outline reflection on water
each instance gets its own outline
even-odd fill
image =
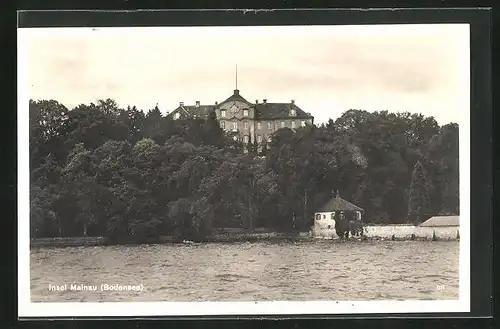
[[[70,301],[74,302],[151,301],[224,301],[307,300],[440,299],[458,299],[459,276],[458,272],[459,242],[346,242],[317,241],[294,243],[250,243],[228,244],[116,246],[55,248],[32,249],[31,254],[31,298],[33,302],[51,302]],[[96,285],[143,285],[143,291],[49,291],[49,285],[77,284]]]

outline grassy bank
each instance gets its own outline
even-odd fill
[[[63,238],[58,237],[54,238],[41,238],[31,239],[30,244],[31,247],[59,247],[82,246],[94,246],[105,245],[109,243],[109,240],[105,237],[65,237]]]
[[[217,229],[213,234],[202,239],[194,242],[211,243],[251,242],[266,241],[297,241],[311,239],[308,232],[280,233],[262,229],[257,229],[253,232],[249,232],[241,229]],[[152,239],[141,241],[113,241],[105,237],[67,237],[61,238],[57,237],[51,238],[39,238],[31,239],[30,247],[64,247],[87,246],[112,245],[143,244],[189,243],[193,242],[178,236],[160,236]]]
[[[153,240],[141,242],[130,241],[126,242],[114,242],[105,237],[77,237],[55,238],[40,238],[31,240],[31,247],[65,247],[88,246],[115,245],[140,244],[163,244],[192,243],[193,241],[188,241],[176,236],[161,236]],[[282,233],[276,232],[255,233],[231,232],[222,232],[207,237],[201,241],[194,241],[201,243],[222,243],[245,242],[256,242],[267,241],[265,242],[308,241],[317,240],[323,238],[314,238],[307,232]],[[353,241],[458,241],[459,239],[453,239],[434,237],[433,238],[416,236],[404,237],[392,236],[388,237],[366,236],[359,238],[349,238]],[[324,238],[328,241],[332,238]]]

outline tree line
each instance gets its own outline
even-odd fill
[[[30,216],[32,237],[105,236],[116,241],[149,241],[163,235],[172,235],[184,238],[201,238],[212,233],[215,228],[240,227],[251,231],[257,227],[265,227],[279,231],[308,230],[313,224],[315,211],[333,196],[331,191],[339,190],[342,197],[365,209],[364,221],[368,223],[418,223],[436,214],[450,215],[459,213],[459,195],[458,126],[454,122],[440,127],[435,119],[418,114],[348,110],[335,120],[330,119],[326,124],[308,126],[293,130],[283,128],[274,133],[270,142],[262,148],[249,144],[244,145],[224,133],[213,114],[207,119],[175,120],[163,115],[157,107],[145,112],[134,107],[120,108],[111,98],[86,105],[82,104],[71,110],[54,100],[29,101],[30,175]]]

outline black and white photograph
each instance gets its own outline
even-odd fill
[[[18,29],[19,51],[19,310],[27,315],[213,315],[236,314],[319,314],[413,312],[469,312],[469,194],[470,41],[468,24],[364,25],[181,27],[26,28]]]

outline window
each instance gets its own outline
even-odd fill
[[[226,117],[226,111],[225,110],[221,110],[221,117]]]
[[[262,141],[262,136],[260,135],[258,135],[257,138],[258,143],[261,143]]]
[[[233,122],[233,130],[237,130],[238,128],[238,123],[237,122]]]
[[[284,128],[285,126],[285,122],[283,121],[281,121],[281,128]]]
[[[272,140],[271,136],[269,136],[267,140],[269,142],[273,141]]]
[[[296,110],[295,109],[291,109],[290,112],[290,116],[296,116]]]
[[[305,127],[306,124],[305,121],[301,121],[301,126],[304,127]]]
[[[248,122],[245,121],[244,124],[244,128],[247,129],[248,129]]]
[[[243,116],[248,117],[248,110],[245,109],[243,112]]]
[[[178,112],[174,114],[174,119],[179,119],[180,117],[180,113]]]
[[[261,129],[261,123],[259,122],[257,122],[257,129]]]
[[[335,219],[335,212],[332,212],[331,214],[331,218],[332,220]]]
[[[233,136],[233,140],[236,141],[237,141],[237,136]]]
[[[320,220],[321,219],[321,215],[320,214],[316,214],[316,220]]]
[[[226,129],[226,121],[221,121],[220,123],[220,127],[223,129]]]
[[[296,128],[296,124],[295,121],[292,121],[291,124],[291,128],[294,129]]]
[[[323,219],[326,219],[326,215],[323,215]]]
[[[245,135],[243,139],[244,143],[248,143],[249,139],[247,135]]]
[[[268,129],[272,129],[272,122],[268,122]]]

